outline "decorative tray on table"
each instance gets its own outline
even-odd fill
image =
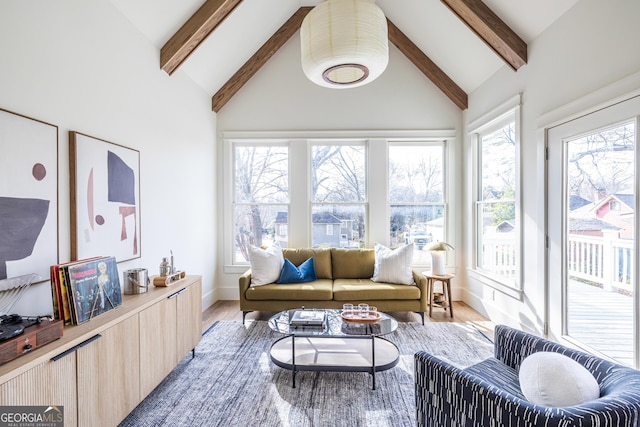
[[[379,323],[381,319],[381,314],[378,312],[373,313],[369,313],[364,316],[357,312],[349,313],[342,312],[341,314],[342,318],[345,323],[371,324]]]

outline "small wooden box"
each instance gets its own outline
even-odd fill
[[[180,280],[186,277],[186,273],[183,271],[178,271],[168,276],[158,276],[154,277],[153,281],[153,285],[157,287],[165,287],[170,286],[174,284]]]
[[[23,333],[0,343],[0,365],[8,362],[20,356],[28,353],[44,345],[54,341],[62,336],[64,324],[62,320],[43,320],[41,323],[26,327]]]

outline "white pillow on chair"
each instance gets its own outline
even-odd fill
[[[526,399],[534,404],[552,407],[558,407],[578,405],[585,402],[599,398],[600,394],[599,385],[591,373],[583,366],[574,360],[562,354],[553,352],[536,352],[525,358],[521,364],[519,374],[520,387]]]

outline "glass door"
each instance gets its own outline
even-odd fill
[[[638,367],[638,338],[637,237],[636,216],[638,180],[637,150],[638,116],[640,112],[640,101],[637,97],[550,129],[548,135],[548,232],[549,242],[548,275],[550,331],[552,338],[566,340],[592,353],[596,353],[632,367]]]

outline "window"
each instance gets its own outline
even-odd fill
[[[437,143],[394,143],[389,146],[389,180],[388,184],[389,192],[388,197],[390,208],[390,243],[393,248],[414,242],[414,265],[428,265],[430,258],[427,248],[434,241],[445,241],[445,211],[444,170],[444,142]]]
[[[482,126],[474,135],[476,170],[474,178],[475,190],[475,270],[490,277],[498,282],[514,288],[518,286],[519,257],[520,259],[518,209],[517,203],[519,187],[518,172],[518,116],[516,108]]]
[[[311,149],[311,209],[312,247],[364,247],[365,243],[366,193],[366,155],[365,144],[359,145],[313,145]]]
[[[233,151],[234,163],[234,245],[233,262],[248,262],[248,245],[260,246],[277,241],[283,247],[288,247],[288,213],[289,193],[288,146],[260,145],[235,145]]]
[[[446,230],[447,212],[456,209],[448,200],[447,179],[457,179],[447,174],[448,150],[455,150],[455,145],[448,142],[455,138],[455,131],[397,131],[390,135],[383,131],[371,131],[369,135],[354,131],[338,136],[333,132],[310,132],[304,136],[301,132],[225,132],[223,151],[224,194],[223,199],[224,271],[230,275],[247,270],[249,245],[265,246],[277,241],[281,247],[373,248],[375,241],[394,248],[412,241],[416,244],[414,265],[427,267],[432,261],[426,246],[434,240],[455,241],[454,230]]]

